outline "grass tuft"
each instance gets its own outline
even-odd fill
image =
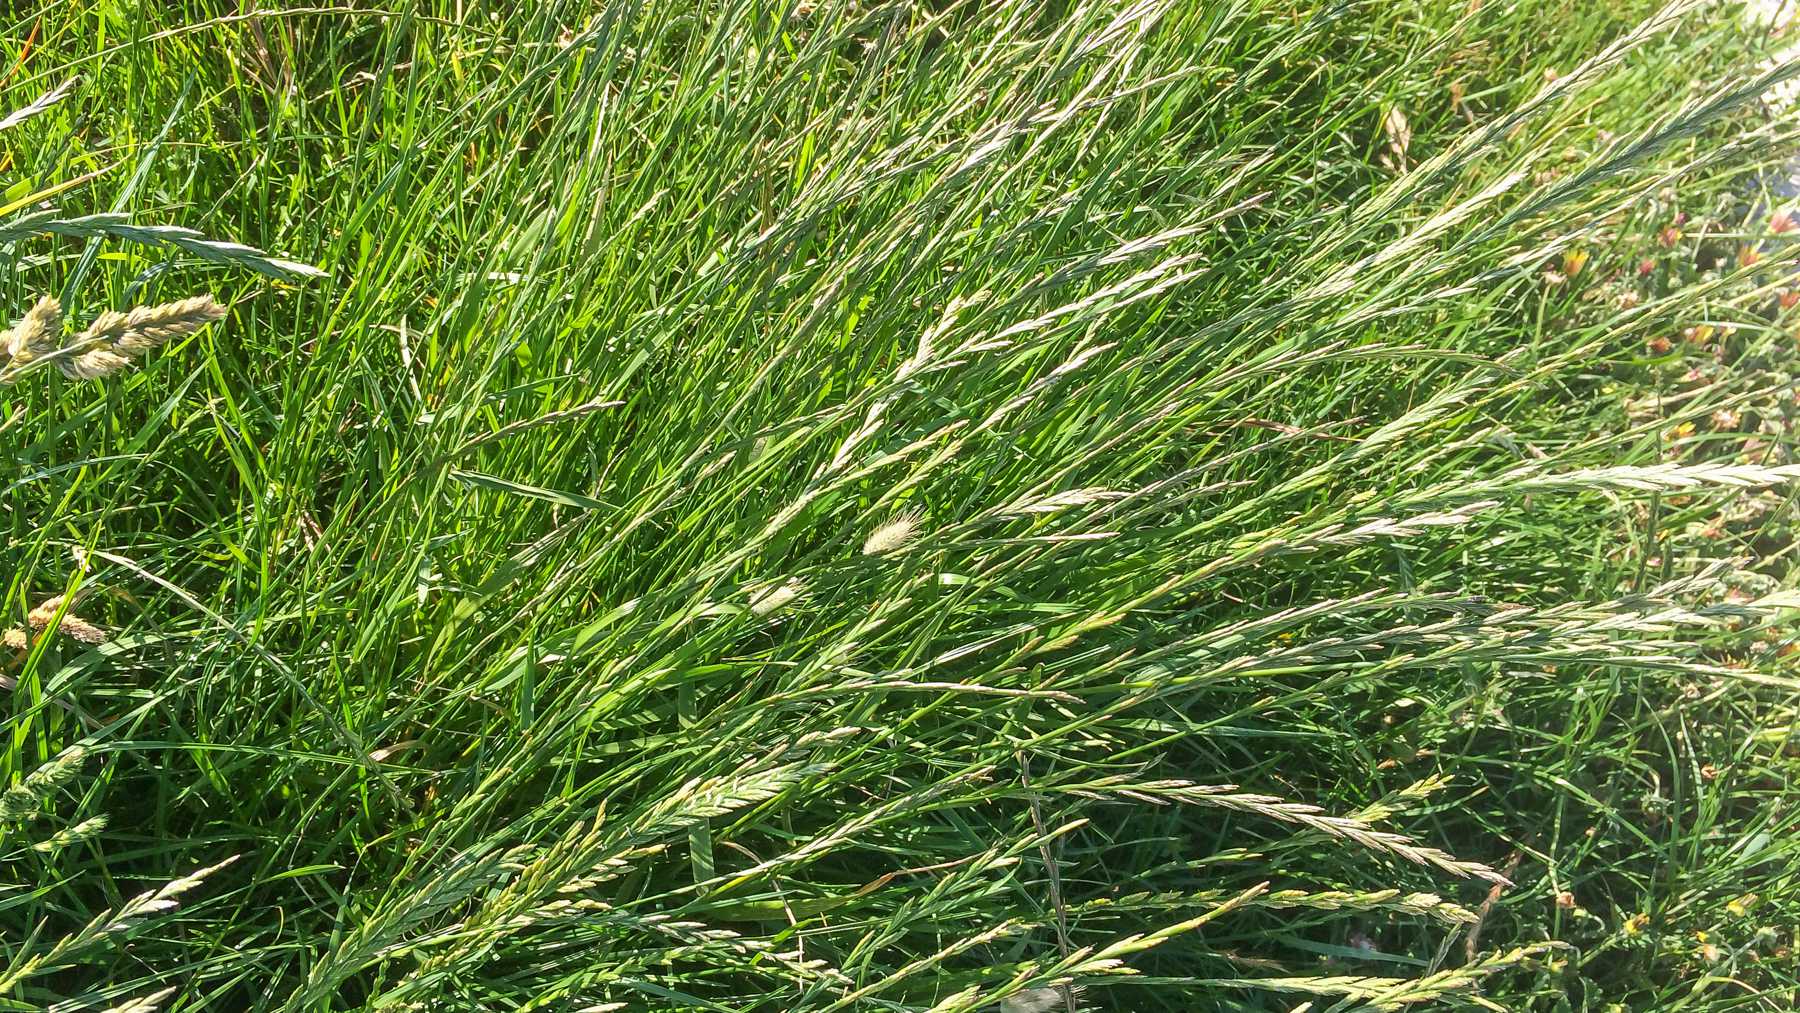
[[[6,651],[0,653],[0,1008],[127,1011],[728,1010],[740,1013],[1497,1009],[1790,1010],[1800,1003],[1795,496],[1800,267],[1792,26],[1714,3],[1370,0],[765,0],[304,5],[56,4],[0,29],[0,251],[8,312],[0,375]]]

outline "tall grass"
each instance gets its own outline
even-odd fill
[[[1714,4],[1152,1],[486,3],[422,0],[375,9],[190,2],[44,10],[8,27],[11,107],[36,113],[1,134],[15,186],[7,292],[21,314],[44,292],[93,326],[71,346],[111,367],[24,376],[6,391],[8,601],[22,630],[0,766],[9,775],[4,1000],[19,1009],[865,1010],[1573,1008],[1782,1008],[1794,995],[1795,858],[1788,571],[1792,317],[1781,304],[1795,249],[1745,202],[1796,133],[1760,99],[1796,72]],[[158,314],[209,288],[230,312],[128,370]],[[103,643],[24,633],[67,625],[76,610]]]

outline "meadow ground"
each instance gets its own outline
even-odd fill
[[[137,1011],[522,1010],[911,1011],[1790,1010],[1800,1003],[1800,809],[1794,571],[1797,261],[1786,28],[1746,26],[1738,4],[1515,0],[752,0],[273,2],[95,0],[9,8],[0,19],[0,242],[11,318],[0,373],[6,639],[0,767],[0,1009]]]

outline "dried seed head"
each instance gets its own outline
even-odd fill
[[[156,306],[138,307],[127,312],[107,311],[102,313],[76,338],[75,347],[87,349],[58,363],[59,370],[72,379],[85,380],[102,378],[128,367],[131,360],[168,341],[191,333],[225,315],[225,310],[210,293]]]
[[[82,643],[95,644],[104,642],[109,638],[103,629],[70,612],[66,611],[56,629]],[[63,602],[63,596],[59,595],[46,600],[28,614],[28,621],[33,629],[45,629],[54,619]]]
[[[764,585],[752,591],[749,602],[750,612],[759,617],[766,617],[780,611],[803,595],[806,587],[805,583],[798,578],[790,578],[783,582]]]
[[[42,297],[0,338],[0,348],[16,363],[25,363],[41,357],[57,350],[61,344],[62,315],[59,300],[47,295]]]
[[[206,324],[222,318],[226,312],[211,294],[203,294],[174,302],[146,307],[137,307],[127,312],[107,311],[99,315],[81,336],[81,340],[101,342],[123,356],[138,356],[170,340],[190,334]]]
[[[5,631],[3,637],[5,646],[14,650],[24,650],[28,648],[30,643],[28,634],[22,629],[13,628]]]
[[[76,616],[66,615],[58,629],[80,642],[88,644],[97,644],[105,642],[108,638],[105,630]]]
[[[65,596],[58,595],[47,599],[31,610],[28,616],[28,620],[34,629],[39,629],[48,624],[61,607]]]
[[[107,348],[95,348],[73,358],[63,360],[57,363],[59,370],[70,379],[84,380],[103,378],[129,366],[130,360]]]
[[[921,518],[917,511],[909,511],[896,516],[870,533],[862,546],[863,555],[874,556],[883,556],[897,553],[907,548],[916,538]]]
[[[62,339],[62,313],[58,300],[44,295],[13,327],[0,335],[0,350],[16,367],[61,352],[56,365],[65,376],[81,380],[102,378],[128,367],[130,360],[171,339],[189,334],[225,315],[225,309],[209,294],[154,306],[135,308],[127,312],[105,311],[67,345]],[[0,382],[11,382],[10,371]]]

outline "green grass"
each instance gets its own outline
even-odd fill
[[[1732,5],[1374,0],[401,2],[388,5],[95,0],[0,21],[8,110],[81,77],[64,99],[0,133],[9,306],[56,294],[74,331],[102,313],[214,292],[231,312],[98,382],[15,360],[0,391],[8,626],[51,628],[6,661],[0,1009],[224,1010],[1020,1011],[1082,1004],[1098,1010],[1791,1010],[1800,986],[1793,515],[1796,312],[1779,304],[1799,248],[1770,225],[1772,167],[1796,153],[1796,126],[1761,106],[1775,41],[1742,29]],[[72,616],[103,627],[105,643],[79,643]]]

